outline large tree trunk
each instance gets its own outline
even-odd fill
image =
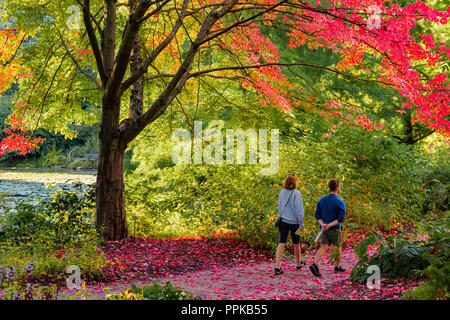
[[[120,142],[119,132],[130,123],[129,121],[135,121],[142,115],[143,107],[143,80],[141,77],[131,86],[129,119],[126,120],[119,129],[120,98],[108,98],[104,97],[103,104],[102,122],[99,133],[100,152],[99,157],[99,164],[97,178],[97,198],[96,207],[97,215],[96,220],[97,228],[100,230],[102,238],[107,241],[112,240],[120,240],[128,237],[127,228],[126,215],[123,194],[124,187],[123,168],[123,158],[126,145],[125,146]],[[142,63],[139,32],[133,43],[130,58],[130,69],[132,73],[137,72],[140,68]],[[134,0],[130,2],[130,11],[136,5]],[[114,94],[110,92],[110,96],[115,97],[119,97],[119,91]]]
[[[127,237],[127,227],[126,216],[123,193],[124,188],[123,167],[123,158],[125,149],[120,143],[117,132],[118,122],[119,117],[117,113],[119,109],[118,101],[112,102],[105,102],[104,100],[102,122],[99,131],[99,139],[100,149],[96,188],[96,224],[103,239],[107,241],[114,240],[120,240]]]
[[[143,76],[154,60],[165,47],[172,41],[182,24],[182,20],[185,16],[189,1],[184,0],[178,19],[173,28],[171,33],[150,55],[143,64],[142,60],[139,33],[139,26],[147,19],[145,15],[149,7],[154,3],[147,1],[130,1],[131,7],[130,15],[123,33],[121,43],[116,55],[114,57],[116,41],[116,0],[105,0],[104,33],[101,52],[90,18],[89,0],[84,0],[83,15],[90,42],[92,46],[103,87],[102,118],[99,133],[100,154],[96,188],[97,192],[96,205],[96,225],[99,229],[104,240],[120,240],[127,237],[127,227],[123,193],[124,185],[123,170],[123,158],[126,147],[145,127],[160,117],[184,86],[189,77],[189,71],[203,42],[215,23],[226,14],[238,1],[233,0],[222,7],[218,6],[213,8],[208,14],[202,24],[201,28],[182,63],[165,88],[144,114],[143,111]],[[120,100],[124,91],[131,87],[131,91],[129,117],[119,127],[120,105]],[[123,82],[128,66],[130,66],[131,76]],[[158,12],[163,7],[159,7],[153,14]]]

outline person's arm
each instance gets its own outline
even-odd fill
[[[281,198],[281,191],[280,194],[278,196],[278,215],[279,217],[282,209]]]
[[[337,219],[331,222],[326,225],[328,229],[329,228],[333,226],[338,225],[340,223]]]
[[[339,202],[338,207],[339,208],[338,210],[337,219],[336,219],[330,223],[326,224],[328,228],[334,226],[338,225],[338,224],[343,222],[345,218],[345,214],[346,210],[345,204],[342,200],[342,202]]]
[[[337,218],[338,223],[342,223],[343,222],[345,218],[346,208],[345,203],[344,201],[340,201],[339,205],[339,209],[338,213]]]
[[[319,202],[317,204],[315,212],[315,216],[321,227],[322,229],[325,225],[325,224],[323,220],[322,219],[320,205],[320,199]]]
[[[298,213],[299,224],[302,228],[303,227],[303,223],[304,213],[302,197],[300,192],[299,191],[298,202],[298,208],[296,208],[296,212]]]

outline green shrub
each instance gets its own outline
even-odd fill
[[[427,280],[424,284],[412,290],[408,290],[402,298],[403,299],[420,300],[448,300],[450,297],[450,272],[449,253],[450,239],[449,235],[450,225],[448,216],[443,219],[441,223],[428,223],[423,225],[423,229],[429,234],[427,245],[430,249],[424,255],[424,257],[430,265],[420,272],[420,275],[426,278]]]
[[[426,276],[427,280],[425,283],[419,286],[412,290],[408,290],[401,298],[403,300],[450,300],[450,263],[447,262],[444,266],[440,268],[434,265],[431,265],[424,270],[423,275]]]
[[[66,268],[70,265],[77,265],[81,270],[82,279],[93,280],[105,280],[104,269],[110,262],[106,258],[103,252],[98,249],[99,237],[94,223],[95,205],[95,189],[93,185],[87,187],[78,183],[73,191],[69,191],[57,188],[48,199],[41,199],[39,203],[21,202],[14,211],[8,211],[5,218],[5,228],[0,237],[0,249],[2,253],[0,257],[0,264],[8,268],[12,266],[17,270],[21,270],[30,262],[34,266],[32,276],[44,282],[52,280],[63,281]]]
[[[197,296],[194,296],[190,293],[184,291],[177,287],[173,287],[171,283],[168,281],[163,285],[160,284],[159,281],[155,281],[152,285],[142,286],[144,287],[138,287],[134,285],[129,289],[125,290],[124,292],[112,295],[106,295],[106,300],[201,300],[201,297]]]
[[[106,300],[144,300],[143,295],[139,293],[137,294],[132,292],[131,289],[128,289],[124,291],[116,294],[106,294],[105,297]]]
[[[86,188],[80,184],[76,184],[74,191],[68,191],[61,189],[57,189],[48,199],[41,199],[38,204],[33,204],[29,202],[21,202],[14,211],[7,211],[5,219],[5,228],[0,236],[0,241],[8,239],[8,241],[18,244],[31,242],[35,240],[44,238],[56,248],[69,243],[80,243],[97,235],[93,218],[95,213],[95,190],[93,186]]]
[[[392,279],[404,277],[417,280],[418,276],[417,270],[422,270],[427,266],[427,262],[423,255],[426,252],[427,248],[405,238],[390,236],[384,241],[382,241],[376,253],[369,258],[362,256],[364,246],[366,249],[368,245],[375,243],[375,240],[380,240],[379,236],[373,235],[364,239],[355,249],[360,259],[352,271],[351,276],[351,281],[359,283],[365,283],[370,274],[367,273],[367,268],[371,265],[376,265],[380,268],[382,277]]]
[[[92,160],[88,158],[90,157],[86,157],[86,158],[85,162],[84,160],[81,166],[84,169],[93,169],[97,168],[98,165],[97,160]]]
[[[43,167],[47,167],[54,166],[62,164],[62,160],[60,159],[65,156],[64,155],[62,151],[56,149],[55,145],[53,145],[51,149],[47,151],[47,152],[42,158],[41,166]]]
[[[82,168],[85,162],[86,161],[81,160],[77,160],[73,162],[68,166],[71,168],[76,168],[80,167]]]
[[[449,276],[443,270],[448,268],[448,264],[450,239],[449,234],[450,225],[448,217],[433,223],[419,224],[420,228],[417,233],[419,239],[410,239],[408,235],[404,234],[399,236],[388,236],[384,241],[381,235],[374,235],[367,237],[355,248],[355,252],[360,259],[351,272],[351,281],[364,284],[370,275],[366,271],[369,265],[376,265],[380,267],[382,277],[391,279],[396,278],[404,278],[417,279],[421,277],[429,277],[432,281],[428,286],[443,286],[448,289]],[[368,246],[378,242],[380,243],[376,252],[369,257],[367,254]]]
[[[45,218],[31,203],[22,202],[17,205],[16,210],[12,211],[7,211],[5,215],[4,222],[5,226],[3,232],[0,236],[0,240],[6,240],[4,239],[14,240],[18,242],[25,242],[29,240],[31,236],[43,230],[47,230],[49,226],[48,222]]]
[[[0,247],[2,254],[0,258],[0,265],[7,269],[13,267],[20,274],[21,270],[25,269],[27,265],[32,264],[33,268],[31,276],[34,279],[45,282],[50,281],[63,282],[66,275],[66,268],[71,265],[76,265],[80,268],[82,279],[100,281],[105,280],[104,270],[110,263],[103,252],[98,249],[98,242],[94,239],[87,241],[83,244],[77,245],[67,245],[57,249],[53,248],[53,243],[49,242],[44,239],[39,239],[31,243],[23,244],[19,246],[12,246],[6,242],[0,243]]]

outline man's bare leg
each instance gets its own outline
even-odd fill
[[[317,252],[315,256],[314,262],[317,266],[323,256],[326,252],[328,248],[328,245],[326,244],[321,244],[321,245]]]

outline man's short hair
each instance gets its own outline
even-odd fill
[[[339,185],[339,180],[336,179],[332,179],[328,181],[327,184],[331,192],[337,191],[336,190]]]

